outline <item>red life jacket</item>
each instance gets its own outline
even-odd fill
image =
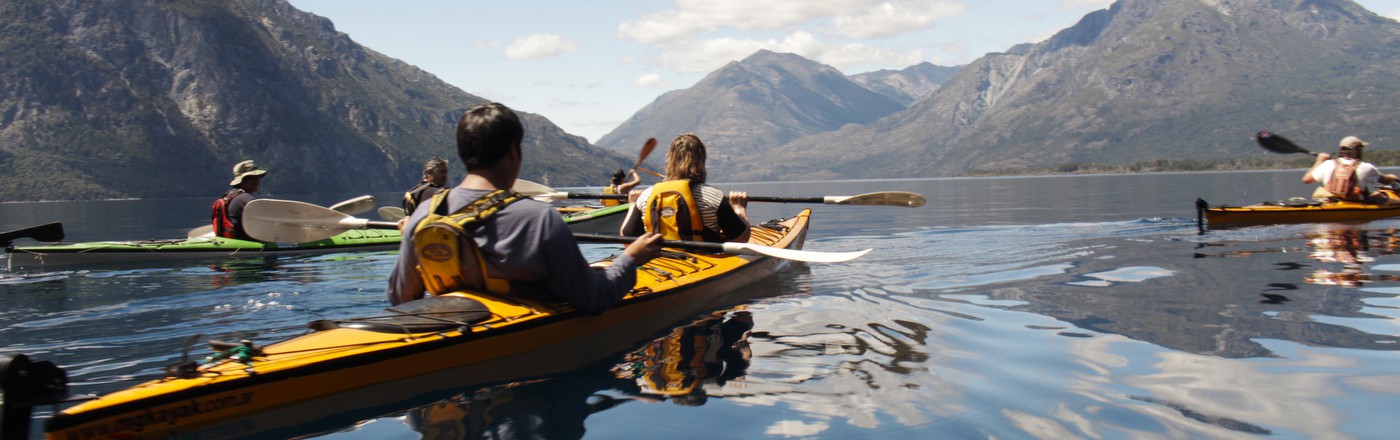
[[[230,190],[222,197],[214,201],[212,208],[211,221],[216,236],[228,238],[235,238],[235,227],[231,219],[228,214],[228,206],[234,198],[243,193],[243,190],[235,188]]]

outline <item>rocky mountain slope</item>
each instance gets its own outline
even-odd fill
[[[878,93],[892,98],[906,106],[933,93],[956,74],[961,66],[954,67],[940,66],[925,62],[900,70],[882,70],[851,75],[852,80]]]
[[[1068,163],[1126,163],[1156,159],[1217,159],[1266,154],[1252,145],[1250,135],[1258,129],[1272,129],[1326,151],[1342,136],[1355,133],[1379,145],[1400,143],[1400,106],[1394,105],[1400,94],[1400,23],[1373,14],[1350,0],[1121,0],[1043,42],[988,55],[966,66],[930,96],[905,110],[868,124],[847,126],[835,132],[800,139],[759,155],[734,158],[733,164],[781,156],[786,162],[780,167],[732,167],[711,174],[730,180],[945,176],[998,170],[1045,167]]]
[[[770,148],[804,136],[831,131],[850,123],[867,123],[903,109],[903,105],[893,98],[877,93],[853,81],[834,68],[791,54],[776,53],[764,50],[713,72],[692,87],[666,93],[635,114],[620,126],[598,140],[597,145],[635,154],[647,137],[656,137],[665,145],[678,134],[694,132],[707,144],[711,161],[724,161],[728,156],[765,151]],[[664,154],[651,161],[659,164]]]
[[[464,108],[486,101],[448,85],[432,75],[356,44],[324,18],[296,10],[283,0],[119,0],[96,2],[12,0],[0,4],[0,102],[0,201],[218,195],[226,188],[234,162],[253,158],[272,172],[264,188],[277,194],[398,191],[416,183],[424,160],[435,154],[455,160],[454,124]],[[528,162],[522,176],[555,185],[598,184],[609,170],[630,163],[626,157],[592,147],[583,138],[567,134],[543,117],[526,114]],[[454,164],[453,178],[461,177],[460,164]]]

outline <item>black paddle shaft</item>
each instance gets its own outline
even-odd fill
[[[672,240],[662,240],[659,244],[664,247],[668,247],[720,253],[725,252],[724,248],[722,243],[700,242],[694,241]],[[584,242],[630,244],[638,238],[636,237],[581,233],[573,234],[577,241]]]
[[[755,202],[799,203],[815,203],[820,204],[825,202],[825,197],[788,197],[766,196],[749,196],[747,200]],[[625,194],[600,194],[578,193],[567,193],[569,199],[593,199],[616,200],[627,200],[628,196]]]

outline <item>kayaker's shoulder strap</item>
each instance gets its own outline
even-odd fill
[[[1332,174],[1324,186],[1325,189],[1336,197],[1348,200],[1359,200],[1364,199],[1357,177],[1356,169],[1362,163],[1358,160],[1352,160],[1348,163],[1341,160],[1343,158],[1336,158],[1335,165]]]
[[[453,213],[446,214],[449,190],[436,193],[431,200],[427,217],[414,227],[413,248],[419,261],[417,267],[426,289],[434,295],[457,291],[469,290],[486,291],[504,295],[510,292],[509,279],[493,277],[488,262],[473,237],[475,231],[485,220],[514,202],[525,199],[521,194],[506,190],[496,190],[481,197]]]
[[[420,182],[420,183],[404,193],[403,207],[406,213],[411,214],[419,204],[421,204],[425,197],[430,197],[439,193],[443,192],[441,187],[430,182]]]
[[[232,200],[245,191],[239,188],[231,188],[225,195],[218,199],[213,203],[211,215],[211,222],[216,236],[228,238],[233,238],[235,234],[234,231],[235,227],[228,213],[228,207]]]

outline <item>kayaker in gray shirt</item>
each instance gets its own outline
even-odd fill
[[[576,241],[557,211],[547,204],[527,199],[514,202],[489,217],[473,236],[489,266],[492,277],[509,279],[510,295],[535,300],[562,300],[585,312],[598,314],[614,305],[634,286],[637,266],[659,255],[661,235],[642,234],[604,270],[593,269],[580,251]],[[458,153],[467,170],[467,177],[446,195],[447,211],[454,212],[494,190],[509,189],[517,178],[523,161],[522,153],[523,127],[517,115],[505,105],[490,103],[468,109],[459,122],[457,129]],[[429,215],[430,209],[417,209],[409,218],[404,227],[399,257],[390,275],[387,293],[390,302],[395,305],[424,297],[426,287],[418,271],[419,257],[413,242],[415,227]]]

